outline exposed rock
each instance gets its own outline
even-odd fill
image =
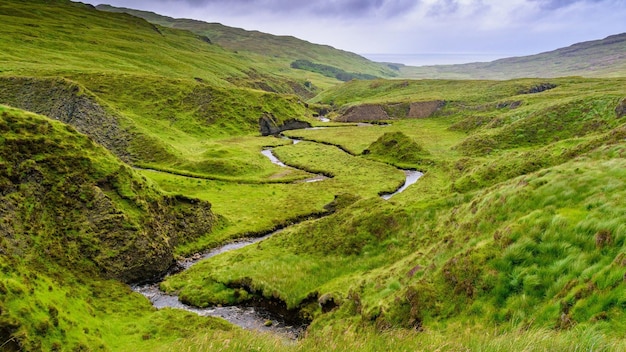
[[[521,94],[531,94],[540,93],[557,87],[557,85],[550,83],[542,83],[537,85],[536,85],[527,89],[522,90],[517,93]]]
[[[496,105],[496,108],[499,109],[506,109],[504,108],[515,109],[522,105],[522,101],[504,101],[506,102],[501,102]]]
[[[261,135],[266,136],[272,135],[276,135],[284,131],[289,130],[309,128],[311,127],[310,123],[302,121],[295,119],[291,119],[283,121],[283,123],[279,125],[278,122],[274,116],[266,114],[259,119],[259,126]]]
[[[331,311],[339,306],[338,302],[335,301],[335,297],[332,294],[328,293],[323,295],[318,299],[318,303],[321,308],[323,313],[326,313]]]
[[[128,149],[131,138],[131,134],[118,125],[117,117],[107,111],[77,85],[67,80],[55,78],[0,77],[0,103],[47,116],[54,119],[70,124],[80,132],[89,136],[123,160],[129,162],[131,158]]]
[[[424,118],[432,116],[437,111],[445,106],[445,101],[439,100],[434,101],[418,102],[414,102],[410,104],[410,108],[407,117],[412,118]]]
[[[351,107],[340,117],[335,121],[344,122],[352,122],[373,121],[388,120],[390,118],[386,111],[379,105],[362,105]]]
[[[626,98],[624,98],[617,106],[615,110],[618,119],[619,118],[626,116]]]

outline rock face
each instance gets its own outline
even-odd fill
[[[626,98],[624,98],[617,106],[615,110],[618,119],[619,118],[626,116]]]
[[[434,101],[418,102],[411,103],[407,118],[424,118],[432,116],[437,111],[445,106],[445,101],[439,100]]]
[[[131,161],[128,151],[131,135],[118,125],[117,117],[107,111],[91,97],[83,92],[79,86],[72,82],[58,78],[0,77],[0,103],[39,114],[44,115],[71,125],[80,132],[89,136],[122,159],[127,162]]]
[[[284,131],[289,130],[309,128],[312,126],[308,122],[302,121],[295,119],[290,119],[283,122],[282,124],[278,125],[275,118],[270,115],[263,115],[259,120],[259,126],[261,135],[266,136],[272,135],[276,135]]]
[[[372,121],[389,120],[390,118],[386,111],[379,105],[363,105],[351,107],[340,117],[335,121],[344,122],[357,122]]]

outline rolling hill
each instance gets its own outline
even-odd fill
[[[314,44],[291,36],[277,36],[257,31],[249,31],[238,28],[230,27],[217,23],[210,23],[189,19],[177,19],[156,14],[152,12],[113,7],[108,5],[97,5],[97,9],[104,11],[128,13],[164,27],[183,29],[208,37],[211,41],[229,50],[251,57],[262,56],[261,66],[271,64],[277,72],[284,71],[294,62],[298,60],[305,60],[314,64],[323,65],[341,70],[348,74],[346,78],[340,80],[350,80],[352,75],[356,74],[390,78],[396,76],[397,72],[386,65],[373,62],[356,54],[338,49],[325,45]],[[302,76],[302,73],[295,72],[288,75]]]
[[[417,67],[401,66],[400,70],[402,77],[418,79],[420,78],[469,79],[510,79],[515,78],[579,76],[588,77],[615,77],[626,76],[626,32],[598,40],[579,43],[552,51],[529,56],[506,58],[485,63],[473,63],[457,65],[442,65]]]

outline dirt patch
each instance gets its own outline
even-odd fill
[[[432,116],[436,112],[445,106],[445,101],[439,100],[434,101],[418,102],[411,103],[407,118],[424,118]]]
[[[556,88],[557,86],[556,84],[548,83],[543,83],[524,89],[523,89],[518,92],[518,94],[534,94],[539,93]]]
[[[353,122],[372,121],[389,120],[390,118],[386,111],[379,105],[363,105],[351,107],[340,117],[335,121],[344,122]]]

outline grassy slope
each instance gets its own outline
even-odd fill
[[[534,55],[501,59],[486,63],[474,63],[458,65],[448,65],[413,67],[403,66],[400,70],[402,77],[417,79],[419,78],[460,79],[506,79],[526,77],[555,77],[572,76],[595,77],[618,77],[626,75],[626,33],[610,36],[604,39],[574,44],[572,46]]]
[[[220,322],[195,317],[181,312],[155,312],[140,295],[130,294],[129,288],[113,278],[126,281],[147,279],[167,269],[172,262],[172,246],[211,231],[214,220],[208,203],[198,202],[194,205],[164,195],[149,182],[120,162],[107,151],[69,126],[38,115],[0,106],[0,200],[0,267],[0,338],[4,348],[29,350],[129,348],[136,345],[154,346],[153,333],[162,341],[171,341],[196,329],[211,327],[230,330]],[[165,328],[173,320],[186,325],[178,330]],[[183,219],[188,223],[183,228],[175,224]]]
[[[0,42],[4,49],[0,54],[0,72],[2,83],[0,102],[28,109],[38,106],[37,112],[50,113],[47,105],[59,105],[69,117],[66,122],[73,123],[71,113],[77,99],[84,97],[109,115],[108,121],[128,133],[112,149],[120,150],[119,155],[141,166],[162,169],[174,168],[182,172],[214,178],[244,178],[261,182],[279,170],[265,161],[252,146],[221,140],[234,135],[246,135],[258,131],[258,118],[270,114],[278,122],[291,118],[310,119],[311,113],[297,97],[241,87],[231,82],[255,80],[260,73],[254,69],[254,62],[202,40],[198,35],[185,31],[159,27],[133,16],[98,11],[88,6],[67,1],[5,1],[0,6],[3,25],[0,29]],[[291,85],[287,80],[276,79],[277,84]],[[81,130],[89,134],[95,126]],[[53,93],[54,97],[47,97],[43,92]],[[34,77],[20,80],[11,77]],[[46,104],[53,99],[55,104]]]
[[[360,153],[381,136],[398,130],[419,143],[428,153],[431,164],[412,164],[427,173],[421,181],[387,203],[377,199],[362,200],[327,218],[286,231],[257,246],[216,257],[166,282],[164,288],[181,291],[188,301],[203,304],[195,298],[225,297],[223,282],[233,288],[245,277],[245,285],[318,317],[310,334],[350,329],[365,324],[384,330],[401,326],[442,333],[449,326],[471,326],[479,331],[495,325],[497,334],[515,341],[509,348],[521,348],[525,341],[518,334],[538,339],[531,349],[542,350],[540,339],[557,339],[564,350],[568,345],[559,332],[575,328],[584,335],[570,342],[578,347],[596,345],[609,349],[618,348],[624,321],[623,306],[624,207],[620,200],[624,189],[624,121],[616,115],[615,108],[623,97],[623,80],[565,79],[551,80],[558,88],[537,94],[518,94],[539,81],[479,82],[409,82],[405,91],[385,89],[397,82],[377,82],[384,87],[374,92],[370,82],[351,82],[325,94],[319,99],[345,99],[345,104],[430,99],[445,99],[449,104],[432,119],[395,121],[388,127],[352,127],[290,132]],[[506,348],[500,338],[479,342],[471,334],[451,341],[450,350],[477,345],[496,350]],[[332,300],[342,306],[326,316],[310,306],[301,306],[311,294],[322,302]],[[468,141],[496,139],[490,150],[464,148]],[[497,108],[501,102],[522,100],[519,108]],[[429,336],[413,336],[413,343],[428,343]],[[337,349],[348,348],[351,343],[344,340],[336,344]],[[518,136],[522,130],[533,138]],[[361,347],[376,350],[370,344]],[[409,349],[410,342],[400,348]]]
[[[235,51],[244,56],[257,59],[260,67],[266,67],[274,72],[301,80],[304,75],[303,71],[293,70],[289,67],[293,61],[302,59],[339,68],[349,72],[368,74],[380,77],[396,76],[397,72],[393,71],[384,65],[372,62],[358,55],[324,45],[313,44],[293,37],[283,36],[276,36],[256,31],[248,31],[219,24],[186,19],[176,19],[159,15],[154,13],[124,8],[117,8],[100,4],[97,8],[104,11],[125,12],[145,19],[153,23],[167,27],[186,29],[198,34],[206,36],[213,42],[227,49]],[[313,83],[326,87],[330,83],[311,75]]]

